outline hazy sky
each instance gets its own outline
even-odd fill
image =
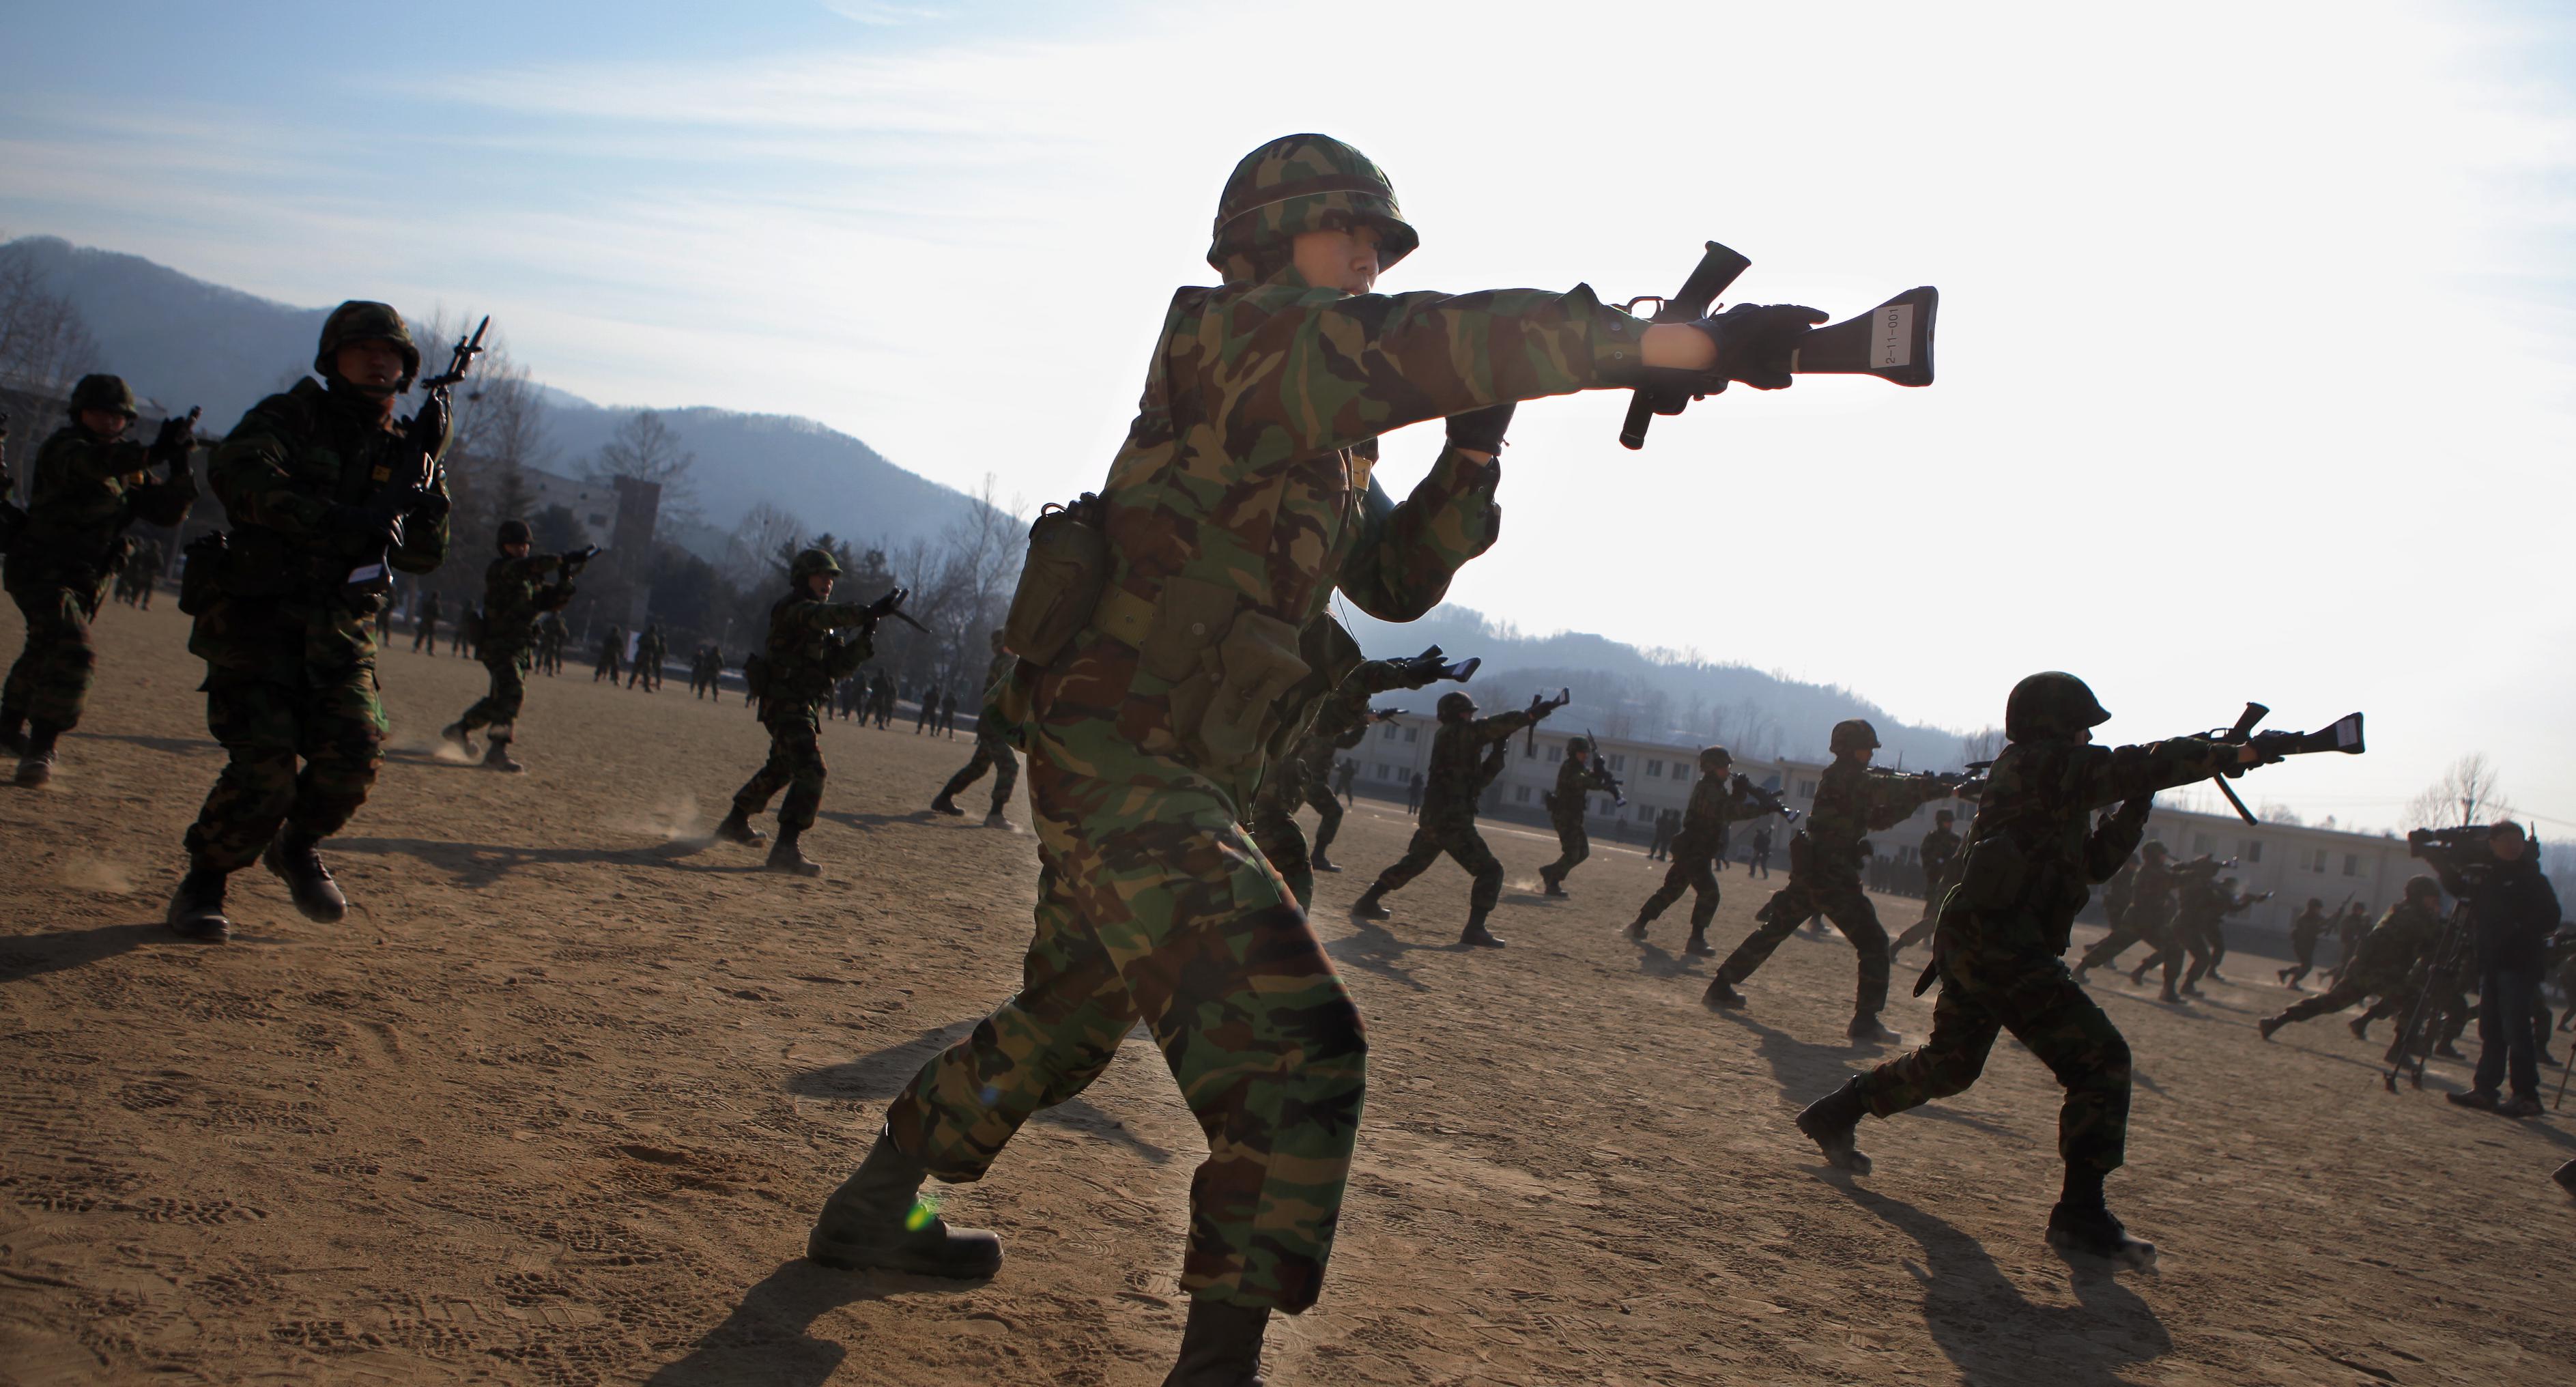
[[[60,234],[301,305],[361,296],[490,312],[541,379],[601,401],[807,414],[863,437],[899,464],[961,486],[990,474],[1030,504],[1096,485],[1128,420],[1170,288],[1209,280],[1201,258],[1219,185],[1240,154],[1276,134],[1318,128],[1354,141],[1387,168],[1423,243],[1383,289],[1594,285],[1609,299],[1671,291],[1710,237],[1753,258],[1738,294],[1852,314],[1918,282],[1941,287],[1940,383],[1925,391],[1834,378],[1704,402],[1631,455],[1614,442],[1622,398],[1601,394],[1524,405],[1506,461],[1504,541],[1455,585],[1453,599],[1536,631],[1575,628],[1853,687],[1910,720],[1985,725],[2020,674],[2063,666],[2091,679],[2127,740],[2227,722],[2249,696],[2295,727],[2367,708],[2374,752],[2260,772],[2246,793],[2377,826],[2461,752],[2488,752],[2520,806],[2576,834],[2576,609],[2567,589],[2576,369],[2576,18],[2550,4],[1645,5],[655,4],[223,7],[19,1],[0,93],[0,232]],[[1436,427],[1391,437],[1384,474],[1400,493],[1436,449]]]

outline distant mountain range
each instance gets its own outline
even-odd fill
[[[80,312],[109,369],[126,378],[139,395],[168,408],[202,406],[211,429],[227,429],[250,405],[306,373],[327,307],[298,308],[212,284],[133,255],[74,246],[56,237],[30,237],[8,243],[7,251],[27,257]],[[893,465],[861,440],[807,419],[692,407],[659,411],[687,449],[695,453],[694,486],[706,526],[676,536],[694,548],[707,548],[764,501],[807,522],[813,528],[863,541],[938,533],[976,502],[964,494]],[[634,409],[605,407],[549,387],[544,393],[551,470],[576,474]],[[423,343],[424,355],[442,361],[441,344]]]
[[[1886,745],[1880,764],[1949,769],[1961,761],[1957,732],[1905,724],[1848,690],[1787,680],[1745,667],[1661,662],[1628,645],[1581,632],[1525,637],[1468,609],[1445,605],[1419,622],[1397,627],[1351,613],[1351,627],[1371,655],[1409,654],[1433,643],[1486,662],[1471,688],[1490,711],[1524,703],[1534,690],[1569,685],[1577,696],[1557,723],[1613,736],[1728,743],[1744,755],[1821,759],[1830,725],[1846,717],[1869,717]],[[139,394],[170,408],[201,404],[216,429],[305,372],[327,308],[295,308],[201,280],[135,256],[39,237],[10,242],[7,250],[28,256],[81,313],[109,368],[126,377]],[[659,411],[697,461],[694,480],[706,523],[673,536],[706,556],[753,506],[766,502],[821,530],[862,540],[936,534],[976,502],[964,494],[893,465],[859,439],[806,419],[690,406]],[[548,387],[549,470],[576,474],[634,409],[604,407]],[[1426,711],[1440,688],[1384,700]]]

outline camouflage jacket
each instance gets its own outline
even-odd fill
[[[1478,798],[1500,767],[1487,768],[1485,752],[1540,719],[1526,708],[1482,718],[1443,723],[1435,733],[1420,811],[1424,824],[1439,827],[1473,823]]]
[[[189,648],[216,669],[294,683],[304,672],[372,662],[376,649],[372,620],[382,596],[345,592],[350,573],[378,556],[373,540],[332,527],[332,506],[365,503],[397,468],[415,467],[418,457],[399,420],[380,420],[366,400],[337,394],[309,378],[253,407],[210,456],[207,476],[232,528],[213,603],[197,619]],[[409,518],[387,560],[396,571],[432,573],[445,558],[449,537],[446,494],[441,489]]]
[[[183,466],[171,479],[151,480],[145,470],[154,464],[145,445],[128,440],[106,440],[73,423],[56,431],[39,448],[31,468],[26,524],[8,557],[10,576],[21,581],[62,582],[77,586],[93,585],[116,566],[124,529],[137,518],[163,526],[179,524],[197,495],[194,478]]]
[[[2293,919],[2290,929],[2292,940],[2310,945],[2321,937],[2330,924],[2330,917],[2324,913],[2322,906],[2303,911]]]
[[[543,581],[548,572],[560,572],[560,556],[532,554],[522,558],[496,557],[487,568],[483,604],[483,628],[477,653],[487,661],[512,658],[538,641],[540,616],[562,610],[576,591],[567,577],[550,584]]]
[[[1579,763],[1569,755],[1562,762],[1546,806],[1552,821],[1560,825],[1580,825],[1585,815],[1588,794],[1594,791],[1611,792],[1616,788],[1615,778],[1600,764],[1597,754],[1589,764]]]
[[[1714,856],[1718,851],[1727,823],[1760,817],[1771,811],[1737,788],[1732,776],[1703,774],[1687,800],[1682,822],[1674,838],[1672,852],[1681,858]]]
[[[992,749],[1017,746],[1020,741],[1019,730],[1009,722],[1001,707],[1000,695],[1017,663],[1017,656],[1005,651],[995,654],[988,663],[987,676],[981,687],[982,693],[976,705],[976,734],[978,742]]]
[[[2106,916],[2115,926],[2125,918],[2134,900],[2141,864],[2137,858],[2132,857],[2121,866],[2104,887],[2103,897]]]
[[[2055,967],[2069,940],[2073,920],[2089,899],[2089,885],[2111,878],[2125,861],[2143,821],[2123,824],[2117,816],[2095,825],[2095,811],[2209,777],[2235,749],[2186,737],[2147,745],[2110,748],[2063,740],[2039,739],[2010,743],[1994,764],[1965,840],[1965,864],[1958,887],[1943,900],[1935,946],[1936,964],[1946,969],[1954,957],[1971,956],[2008,969]],[[2138,901],[2147,900],[2153,868],[2139,873]]]
[[[1937,826],[1925,834],[1919,848],[1919,857],[1928,883],[1936,883],[1944,869],[1959,850],[1961,839],[1954,830]]]
[[[791,591],[772,606],[764,654],[766,662],[761,712],[764,719],[776,714],[806,714],[827,698],[835,682],[855,672],[873,653],[870,615],[866,604],[830,603],[817,600],[804,591]],[[856,634],[845,639],[834,633],[853,628]]]
[[[1814,802],[1800,835],[1807,839],[1808,869],[1834,879],[1857,879],[1866,850],[1862,841],[1865,833],[1891,828],[1911,815],[1918,806],[1947,794],[1943,789],[1924,781],[1875,772],[1864,763],[1838,759],[1822,772]]]
[[[1199,763],[1176,730],[1174,703],[1243,616],[1254,612],[1292,631],[1308,630],[1337,586],[1359,609],[1386,620],[1411,621],[1440,602],[1456,569],[1494,543],[1500,520],[1493,496],[1501,468],[1446,447],[1404,503],[1396,504],[1371,476],[1378,434],[1494,403],[1634,382],[1641,368],[1642,322],[1599,303],[1589,290],[1355,296],[1310,286],[1291,268],[1266,281],[1180,289],[1169,304],[1134,420],[1101,490],[1112,568],[1099,619],[1033,680],[1031,707],[1039,723],[1060,736],[1106,722],[1116,728],[1073,754],[1100,763],[1126,749],[1126,773],[1159,779]],[[1239,793],[1261,770],[1256,764],[1206,767]],[[1294,732],[1272,723],[1257,730],[1274,755]]]
[[[423,594],[419,609],[419,620],[423,622],[434,622],[440,618],[440,600],[435,590]]]
[[[2361,939],[2348,974],[2351,981],[2369,991],[2390,989],[2400,984],[2412,968],[2429,957],[2440,939],[2445,922],[2439,915],[2405,900],[2390,908]]]
[[[1336,752],[1360,745],[1370,728],[1370,703],[1377,695],[1401,688],[1413,687],[1402,664],[1372,659],[1356,665],[1320,703],[1307,730],[1291,755],[1308,775],[1319,777],[1329,775]]]

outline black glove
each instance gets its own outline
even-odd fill
[[[1785,388],[1793,382],[1788,367],[1791,350],[1814,325],[1826,322],[1826,313],[1797,305],[1738,305],[1723,314],[1700,319],[1688,324],[1709,338],[1717,353],[1710,374],[1714,382],[1709,393],[1719,393],[1727,381],[1739,381],[1762,390]]]
[[[1515,408],[1515,402],[1506,402],[1450,416],[1446,422],[1449,444],[1462,450],[1496,454],[1501,451]]]
[[[186,466],[194,441],[194,426],[200,411],[193,409],[185,415],[166,418],[161,424],[148,453],[149,462],[166,465],[174,476]]]
[[[333,504],[326,515],[325,525],[333,531],[367,541],[372,547],[390,544],[402,519],[426,493],[416,486],[388,489],[364,504]]]
[[[443,391],[432,391],[405,427],[408,440],[426,456],[436,457],[447,444],[452,424],[451,407]]]

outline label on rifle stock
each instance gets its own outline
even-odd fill
[[[1868,368],[1875,370],[1906,367],[1911,364],[1912,320],[1915,306],[1909,302],[1884,305],[1875,317]]]

